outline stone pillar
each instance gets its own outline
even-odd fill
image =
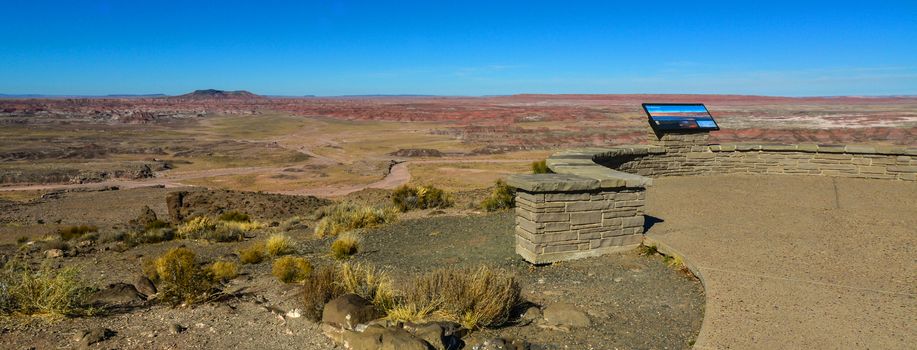
[[[644,226],[645,189],[642,185],[628,186],[619,185],[602,187],[601,181],[581,176],[565,174],[539,174],[535,175],[516,175],[508,178],[508,184],[517,188],[516,201],[516,252],[530,263],[539,264],[596,256],[634,248],[642,242]]]

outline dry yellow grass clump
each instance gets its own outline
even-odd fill
[[[284,256],[274,261],[272,268],[272,274],[282,282],[287,283],[296,282],[300,282],[308,278],[312,270],[311,265],[308,260],[302,257]]]
[[[338,236],[338,238],[331,244],[331,254],[333,258],[340,260],[348,258],[357,253],[361,244],[362,240],[358,233],[354,232],[348,232]]]
[[[350,203],[343,203],[334,207],[326,216],[321,219],[316,227],[315,234],[320,237],[336,236],[341,233],[358,229],[374,227],[394,221],[397,217],[396,210],[389,208],[380,208],[369,206],[363,206]]]
[[[392,199],[394,204],[400,211],[405,212],[414,209],[445,208],[452,206],[454,202],[451,195],[440,189],[433,186],[422,186],[416,187],[407,185],[403,185],[392,192]]]
[[[513,208],[515,204],[515,189],[509,186],[502,180],[497,180],[490,195],[481,202],[482,209],[490,212],[505,209]]]
[[[237,263],[230,261],[217,261],[210,265],[209,269],[212,277],[214,281],[224,281],[231,280],[237,277],[239,273],[239,266]]]
[[[505,275],[499,271],[483,266],[476,269],[441,269],[418,276],[405,288],[403,297],[388,313],[388,318],[397,321],[418,321],[430,319],[443,319],[457,322],[467,329],[499,326],[509,321],[511,310],[521,302],[521,289],[514,277]]]
[[[201,267],[194,252],[186,248],[179,247],[171,249],[154,260],[151,265],[145,268],[147,274],[157,285],[161,299],[174,304],[185,303],[189,304],[206,300],[210,297],[213,284],[210,271]]]
[[[266,258],[265,249],[265,242],[259,241],[250,244],[246,247],[242,248],[238,251],[238,255],[242,264],[256,264],[262,262]]]
[[[294,249],[292,240],[287,236],[281,233],[272,234],[266,241],[264,245],[266,252],[269,256],[277,256],[289,254],[293,253]]]
[[[395,305],[395,293],[392,280],[387,273],[370,265],[343,263],[336,265],[324,266],[311,275],[304,281],[303,296],[305,307],[305,316],[313,320],[320,320],[324,304],[336,297],[348,293],[356,294],[370,301],[381,311],[386,312]]]
[[[178,227],[177,232],[179,237],[187,239],[204,239],[212,241],[223,242],[239,241],[243,239],[245,233],[261,229],[267,225],[257,221],[227,221],[214,219],[206,216],[199,216],[191,219]]]
[[[7,262],[0,271],[0,315],[20,314],[27,315],[36,315],[54,317],[85,315],[92,314],[94,310],[87,305],[87,300],[92,290],[79,276],[79,270],[74,267],[65,267],[61,269],[52,269],[48,264],[37,270],[27,265],[14,262]]]

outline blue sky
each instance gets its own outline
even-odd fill
[[[201,88],[240,89],[271,95],[417,94],[474,95],[529,93],[720,93],[798,96],[917,94],[917,1],[731,1],[725,2],[607,1],[217,1],[84,1],[0,0],[0,93],[80,94],[151,93],[178,94]]]

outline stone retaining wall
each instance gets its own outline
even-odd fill
[[[917,150],[892,147],[793,145],[712,145],[696,148],[690,152],[674,153],[666,151],[662,153],[639,155],[614,152],[598,153],[595,158],[596,163],[621,171],[654,177],[669,176],[716,174],[763,174],[818,175],[840,177],[917,181]]]
[[[847,146],[806,144],[798,145],[766,145],[758,144],[706,145],[707,133],[654,135],[653,144],[604,148],[587,148],[558,152],[547,159],[547,166],[557,174],[515,175],[508,178],[508,184],[517,188],[516,231],[516,251],[529,262],[539,264],[599,255],[634,247],[641,242],[644,220],[645,188],[652,185],[652,177],[718,174],[759,174],[812,175],[908,181],[917,182],[917,148],[886,146]]]

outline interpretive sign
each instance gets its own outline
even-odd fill
[[[649,118],[649,122],[654,130],[659,131],[704,131],[719,130],[718,125],[703,104],[682,104],[644,103],[642,105]]]

